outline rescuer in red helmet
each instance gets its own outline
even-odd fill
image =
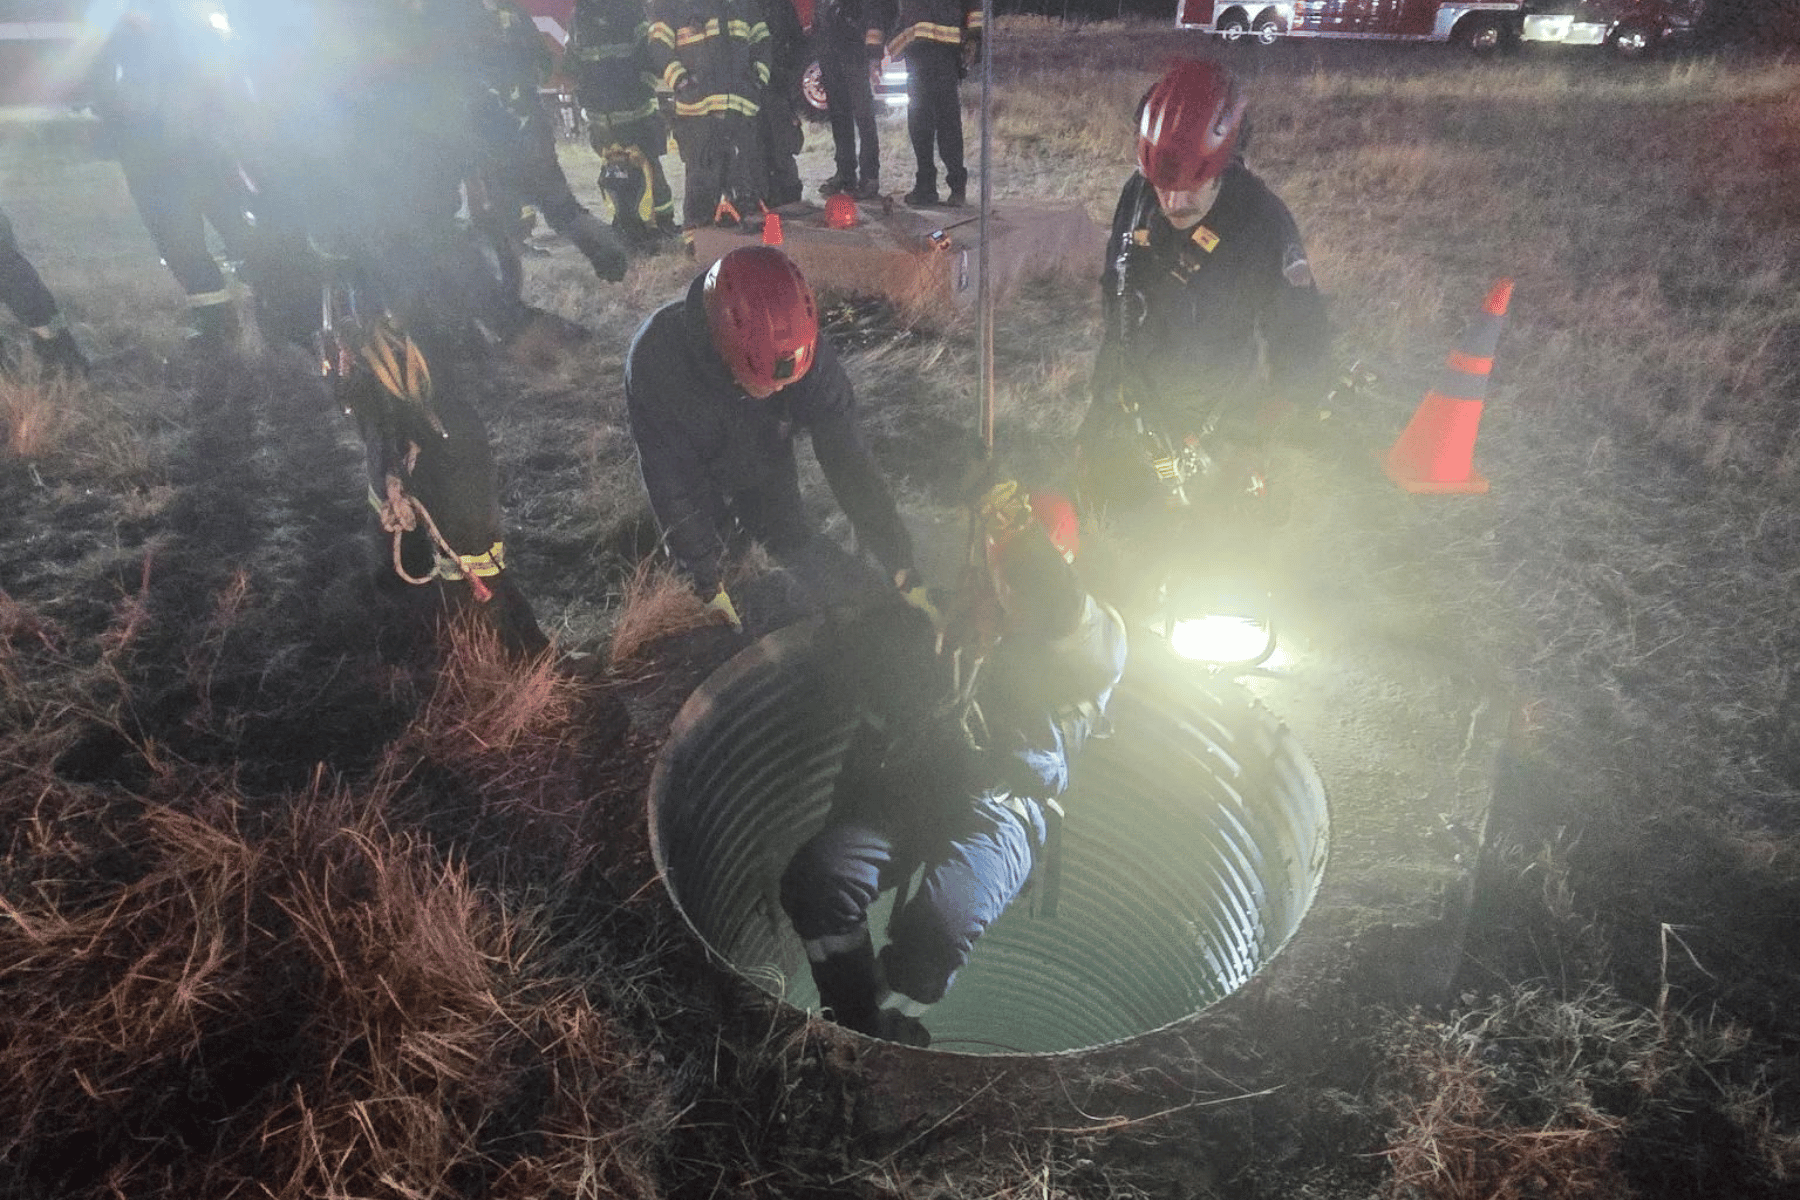
[[[1044,860],[1073,764],[1089,738],[1103,732],[1107,705],[1125,667],[1127,634],[1119,614],[1089,596],[1073,568],[1078,536],[1073,509],[1065,498],[1005,483],[985,497],[986,555],[998,638],[983,659],[972,692],[955,705],[939,702],[946,685],[919,667],[937,664],[930,624],[902,613],[877,614],[863,628],[825,628],[832,679],[822,682],[818,701],[839,717],[853,711],[858,717],[823,827],[796,851],[781,879],[781,902],[804,946],[822,1006],[840,1024],[866,1034],[916,1045],[930,1044],[922,1013],[943,997],[984,931],[1009,907]],[[867,912],[883,892],[903,886],[920,867],[921,880],[896,906],[878,955]]]
[[[1141,416],[1177,442],[1221,416],[1228,420],[1254,412],[1262,401],[1317,411],[1327,393],[1330,345],[1325,309],[1294,219],[1285,205],[1243,163],[1247,99],[1230,73],[1216,63],[1186,59],[1171,66],[1140,103],[1137,124],[1138,169],[1120,192],[1101,274],[1106,333],[1095,371],[1093,406],[1080,436],[1085,452],[1132,416]]]
[[[755,538],[781,558],[815,545],[818,534],[803,509],[794,451],[794,435],[807,432],[828,484],[850,519],[860,545],[871,550],[896,588],[914,605],[926,605],[924,583],[914,565],[912,542],[885,483],[858,431],[855,392],[831,342],[820,337],[817,303],[798,267],[774,246],[751,246],[732,251],[694,278],[683,296],[652,313],[635,334],[624,363],[628,416],[650,502],[670,553],[709,604],[734,626],[741,626],[735,606],[723,586],[723,560],[737,533]]]

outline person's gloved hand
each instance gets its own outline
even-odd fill
[[[926,615],[931,621],[934,631],[941,632],[944,624],[943,614],[933,603],[923,579],[917,571],[911,568],[898,572],[894,577],[894,584],[906,603]]]
[[[727,592],[722,585],[711,600],[707,602],[706,607],[711,613],[715,614],[720,623],[728,624],[735,633],[742,633],[743,629],[742,622]]]
[[[872,63],[882,63],[886,57],[886,49],[883,41],[865,41],[865,51],[867,59]]]
[[[688,70],[675,85],[673,89],[673,95],[678,102],[687,102],[695,99],[701,94],[701,86],[700,81],[694,72]]]

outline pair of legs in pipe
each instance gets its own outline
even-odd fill
[[[932,791],[937,756],[920,753],[891,770],[863,771],[854,742],[825,826],[798,850],[782,875],[781,904],[804,945],[821,1002],[839,1024],[867,1034],[918,1045],[930,1044],[919,1017],[945,994],[981,935],[1016,899],[1028,881],[1047,834],[1042,806],[995,791]],[[897,903],[888,930],[889,942],[876,954],[866,915],[881,893],[905,886],[918,868],[923,868],[917,888]]]

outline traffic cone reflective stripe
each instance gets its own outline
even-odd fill
[[[1486,493],[1489,482],[1472,470],[1472,456],[1498,339],[1508,309],[1513,282],[1502,278],[1492,286],[1480,313],[1448,356],[1437,387],[1427,393],[1415,414],[1383,461],[1387,473],[1400,487],[1415,493]]]

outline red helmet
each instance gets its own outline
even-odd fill
[[[1080,527],[1079,517],[1072,502],[1062,493],[1051,491],[1038,491],[1030,494],[1028,500],[1031,513],[1066,562],[1073,564],[1079,551]]]
[[[819,332],[818,309],[812,292],[795,263],[776,247],[756,245],[732,250],[712,265],[703,282],[703,297],[713,344],[737,383],[752,395],[765,395],[800,380],[813,364]]]
[[[1072,502],[1062,493],[1046,490],[1025,494],[1018,491],[1016,484],[1004,483],[989,491],[982,503],[989,523],[988,552],[990,563],[998,565],[1009,555],[1019,536],[1032,528],[1034,522],[1066,564],[1073,564],[1079,549],[1079,517]]]
[[[846,229],[854,227],[857,223],[859,214],[855,200],[848,193],[838,192],[827,198],[824,207],[824,216],[827,227],[834,229]]]
[[[1224,172],[1234,154],[1247,103],[1230,72],[1213,62],[1183,59],[1175,63],[1149,91],[1140,110],[1138,125],[1138,166],[1153,187],[1165,191],[1192,191],[1202,188]]]

